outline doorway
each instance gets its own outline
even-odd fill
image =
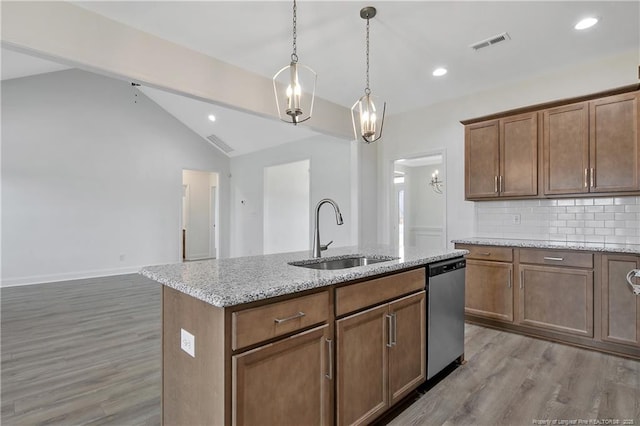
[[[264,211],[263,234],[263,254],[308,250],[310,246],[310,160],[304,160],[264,168]]]
[[[424,250],[441,250],[446,249],[446,192],[443,185],[445,173],[444,166],[444,153],[433,154],[396,160],[393,164],[393,176],[392,231],[392,240],[402,253],[405,247],[414,247]],[[436,186],[432,183],[436,176],[440,184]]]
[[[218,236],[217,228],[218,222],[218,173],[212,172],[189,170],[183,170],[182,179],[183,186],[182,209],[182,245],[181,252],[184,261],[217,258]]]

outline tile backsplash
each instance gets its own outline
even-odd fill
[[[640,197],[583,198],[574,199],[491,201],[475,203],[476,237],[526,239],[607,243],[640,244]]]

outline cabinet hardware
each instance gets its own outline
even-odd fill
[[[393,319],[392,324],[393,322],[393,336],[391,344],[394,346],[397,344],[397,316],[395,312],[391,314],[391,315]]]
[[[587,188],[588,186],[588,178],[589,170],[590,169],[586,168],[584,170],[584,188]]]
[[[494,176],[494,192],[497,193],[498,193],[498,176],[496,176],[498,175]]]
[[[508,279],[508,288],[511,289],[512,287],[512,279],[511,274],[509,274]]]
[[[326,379],[332,380],[333,376],[333,343],[332,339],[326,339],[328,351],[328,371],[325,375]]]
[[[491,252],[479,252],[478,255],[486,256],[490,256],[491,254]]]
[[[499,192],[504,192],[503,183],[503,177],[501,174],[499,177]]]
[[[288,321],[304,317],[306,314],[303,312],[301,311],[296,314],[289,317],[284,318],[280,319],[278,318],[274,319],[274,321],[276,324],[280,324]]]
[[[550,261],[562,261],[565,260],[561,257],[548,257],[546,256],[542,259]]]
[[[393,346],[392,339],[392,335],[391,337],[392,332],[393,324],[392,326],[393,317],[390,315],[385,315],[387,320],[388,331],[387,340],[388,340],[386,345],[387,347],[391,347]]]
[[[594,168],[591,168],[590,171],[590,184],[591,188],[594,188],[595,186],[595,181],[594,172],[595,172]]]
[[[640,277],[640,269],[637,269],[629,271],[626,277],[628,283],[631,287],[633,292],[636,296],[640,296],[640,284],[634,284],[632,280],[635,277]]]
[[[522,269],[520,272],[520,280],[519,287],[520,289],[524,289],[524,272]]]

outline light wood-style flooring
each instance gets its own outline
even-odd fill
[[[1,289],[1,425],[160,425],[160,285],[138,275],[119,276]],[[466,363],[453,371],[389,422],[393,425],[533,425],[536,420],[589,422],[606,421],[640,425],[640,362],[467,324],[465,340]]]

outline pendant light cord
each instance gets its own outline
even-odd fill
[[[370,81],[369,72],[369,18],[367,18],[366,29],[366,83],[365,94],[368,95],[372,92],[371,91],[369,87],[369,79]]]
[[[297,63],[298,61],[297,50],[297,29],[296,31],[297,23],[297,7],[296,0],[294,0],[293,3],[293,52],[291,55],[291,59],[292,63]]]

